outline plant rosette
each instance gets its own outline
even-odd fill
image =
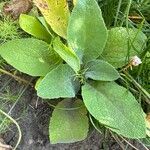
[[[7,42],[0,46],[0,55],[11,65],[20,71],[27,74],[40,77],[36,85],[37,95],[42,98],[48,100],[61,98],[63,99],[55,108],[51,117],[49,127],[49,135],[51,143],[70,143],[83,140],[87,137],[89,130],[89,117],[87,113],[94,117],[97,122],[114,132],[128,138],[136,139],[146,137],[146,127],[142,109],[140,105],[130,91],[115,82],[120,76],[118,72],[115,68],[121,67],[125,65],[125,60],[128,56],[128,45],[130,49],[130,53],[132,57],[136,55],[138,50],[142,50],[141,45],[145,45],[146,37],[143,32],[138,32],[138,29],[131,29],[127,32],[126,28],[121,27],[113,28],[108,31],[103,19],[101,10],[95,0],[78,0],[73,10],[70,14],[65,0],[57,3],[51,0],[35,0],[34,2],[41,12],[44,18],[36,18],[32,16],[25,15],[21,15],[19,21],[22,29],[36,38],[18,39]],[[131,44],[127,44],[128,39]],[[134,48],[136,47],[136,54]]]

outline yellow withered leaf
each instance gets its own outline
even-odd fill
[[[76,5],[77,1],[78,0],[73,0],[74,7]]]
[[[58,0],[34,0],[34,3],[39,9],[43,15],[48,24],[50,25],[54,32],[58,34],[60,36],[64,38],[66,38],[67,32],[67,28],[69,16],[69,11],[68,7],[67,2],[66,0],[60,0],[62,1]]]

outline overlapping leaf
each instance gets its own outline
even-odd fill
[[[60,65],[55,69],[49,72],[38,85],[37,90],[37,92],[38,96],[46,99],[63,98],[70,98],[75,97],[76,91],[78,91],[79,87],[79,83],[76,79],[75,81],[75,75],[74,77],[75,72],[66,64],[61,64],[63,65]]]
[[[24,73],[28,74],[32,76],[43,76],[53,69],[59,64],[62,62],[62,61],[58,55],[51,49],[50,49],[48,44],[46,42],[36,39],[30,38],[26,38],[24,39],[17,39],[10,41],[7,42],[0,46],[0,55],[11,65],[15,68]]]
[[[88,110],[91,114],[96,119],[101,123],[115,132],[129,138],[145,138],[146,136],[146,132],[145,121],[143,115],[143,113],[140,106],[137,102],[132,94],[124,88],[120,86],[113,82],[92,82],[91,84],[87,83],[83,86],[82,91],[83,100]]]
[[[51,38],[51,36],[46,29],[39,21],[38,19],[32,16],[27,15],[25,14],[21,14],[19,20],[20,27],[26,32],[37,38],[44,40],[48,42],[50,42]]]
[[[83,140],[87,137],[89,126],[88,121],[88,117],[86,116],[87,112],[82,101],[80,100],[76,100],[75,102],[71,99],[67,99],[69,100],[64,100],[59,103],[58,104],[55,109],[52,115],[50,122],[49,130],[50,140],[52,144],[61,143],[70,143],[79,141]]]
[[[87,70],[85,74],[86,79],[87,78],[90,78],[94,80],[109,81],[113,81],[119,78],[119,74],[115,68],[108,63],[104,61],[100,60],[96,60],[89,62],[85,67],[86,71]]]
[[[45,18],[48,23],[54,31],[55,32],[59,35],[64,38],[66,38],[67,27],[68,23],[69,15],[69,11],[68,7],[67,2],[66,0],[34,0],[35,5],[37,6]]]
[[[78,0],[73,10],[70,18],[68,27],[67,36],[68,43],[77,54],[83,61],[83,62],[87,62],[98,57],[101,54],[106,43],[107,37],[107,31],[102,15],[101,11],[96,1],[94,0]]]
[[[117,28],[113,28],[107,33],[109,33],[108,38],[105,49],[104,50],[102,54],[103,57],[105,61],[109,62],[111,64],[115,67],[118,68],[122,67],[127,64],[129,59],[134,56],[137,55],[137,56],[141,54],[142,51],[146,44],[147,37],[146,36],[143,32],[140,31],[140,32],[136,29],[129,29],[129,33],[126,28],[120,27],[115,27]]]
[[[80,69],[80,61],[78,57],[72,49],[64,45],[59,38],[56,38],[53,43],[54,49],[60,56],[60,57],[68,63],[68,65],[70,65],[75,72],[78,72]]]

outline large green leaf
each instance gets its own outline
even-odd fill
[[[0,55],[11,65],[15,68],[24,73],[34,76],[45,76],[48,72],[56,67],[62,61],[59,56],[57,56],[53,50],[49,48],[49,45],[45,42],[40,40],[29,38],[25,39],[17,39],[7,42],[0,46]]]
[[[70,65],[75,72],[78,72],[80,69],[80,61],[78,57],[75,53],[71,48],[69,48],[62,43],[60,39],[61,38],[55,38],[54,42],[53,43],[54,49],[60,56],[60,57],[68,63],[68,65]]]
[[[73,10],[69,21],[67,34],[67,39],[69,44],[72,48],[84,62],[86,62],[96,58],[101,54],[105,45],[107,38],[107,30],[106,28],[103,20],[101,11],[96,1],[94,0],[78,0],[76,5]]]
[[[89,62],[85,67],[86,71],[87,70],[85,74],[86,79],[87,78],[90,78],[95,80],[108,81],[113,81],[119,78],[119,74],[115,68],[108,63],[104,61],[100,60],[96,60]]]
[[[51,38],[51,36],[46,29],[39,21],[38,19],[32,16],[27,15],[25,14],[21,14],[19,20],[20,27],[26,32],[37,38],[44,40],[48,42],[50,42]]]
[[[127,64],[128,62],[128,57],[129,59],[132,57],[136,55],[138,56],[142,51],[145,46],[147,38],[144,33],[141,32],[136,29],[129,29],[129,33],[126,28],[120,27],[115,27],[117,28],[112,28],[109,32],[108,38],[105,49],[104,50],[102,54],[102,55],[106,61],[107,61],[115,67],[118,68],[123,66]]]
[[[65,0],[57,1],[59,0],[34,0],[35,5],[38,7],[48,23],[54,31],[55,32],[59,35],[63,37],[64,38],[66,38],[67,28],[69,16],[70,15],[69,13],[68,4],[67,6],[67,1]]]
[[[79,84],[77,80],[75,80],[74,72],[67,64],[63,64],[59,66],[58,67],[47,74],[42,81],[38,84],[37,91],[38,96],[46,99],[46,98],[50,99],[59,98],[68,98],[75,97],[76,91],[78,90],[79,86]]]
[[[52,115],[52,117],[50,121],[50,125],[49,130],[50,140],[52,144],[61,143],[70,143],[79,141],[83,140],[87,137],[89,126],[88,121],[88,117],[86,116],[87,112],[81,100],[75,100],[77,101],[72,100],[68,99],[70,100],[64,100],[59,103],[58,104],[55,109]]]
[[[139,104],[138,103],[135,99],[133,95],[126,89],[118,85],[114,82],[97,82],[95,81],[90,84],[87,83],[83,86],[82,90],[82,94],[84,102],[88,110],[91,114],[96,119],[110,129],[115,132],[129,138],[145,138],[146,136],[146,131],[145,122],[142,111]]]

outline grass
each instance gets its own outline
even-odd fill
[[[140,67],[133,68],[133,70],[128,69],[126,72],[122,72],[123,78],[121,82],[121,84],[128,88],[136,97],[139,101],[144,109],[145,113],[150,111],[149,107],[150,103],[150,50],[150,1],[148,0],[98,0],[99,4],[102,9],[103,15],[108,28],[120,26],[126,26],[127,28],[131,27],[132,28],[139,28],[139,30],[144,32],[147,35],[148,39],[147,46],[144,50],[141,56],[142,61],[142,65],[138,66]],[[112,137],[113,137],[123,150],[128,149],[128,147],[132,147],[134,149],[139,150],[135,146],[126,139],[120,136],[120,137],[111,132]],[[145,140],[136,140],[143,148],[147,150],[150,149],[146,146],[150,144],[150,143],[148,139],[144,139],[148,142],[147,143],[143,142]],[[100,130],[99,128],[98,131]],[[126,144],[123,143],[125,142]]]
[[[9,115],[0,109],[0,114],[4,115],[4,116],[15,124],[18,130],[19,136],[17,143],[14,147],[13,150],[16,150],[21,141],[22,136],[21,129],[19,125],[16,121],[17,120],[15,120]],[[1,124],[0,127],[2,127]]]
[[[23,86],[19,89],[21,90],[16,94],[17,93],[12,93],[9,88],[9,83],[13,80],[11,79],[7,81],[6,84],[3,85],[0,90],[0,105],[1,103],[0,108],[0,134],[1,134],[7,131],[8,130],[9,130],[10,125],[15,124],[16,128],[17,126],[18,132],[18,139],[16,144],[13,149],[14,150],[17,148],[20,143],[22,135],[21,130],[21,129],[18,123],[15,119],[10,116],[12,115],[10,115],[15,108],[15,107],[21,99],[22,96],[25,92],[30,84],[31,81],[28,82],[30,83],[25,86]],[[8,108],[8,104],[11,105],[11,108],[7,109]]]
[[[0,35],[0,43],[3,43],[9,41],[7,40],[17,39],[15,38],[20,38],[19,27],[17,23],[17,22],[12,21],[10,18],[3,18],[3,20],[0,20],[0,32],[1,30]]]

